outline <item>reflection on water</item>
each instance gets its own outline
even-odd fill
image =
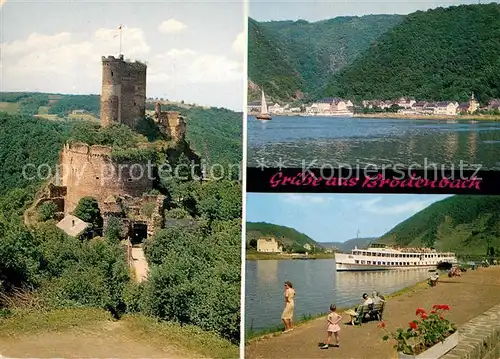
[[[264,159],[270,167],[281,158],[285,161],[286,167],[301,167],[304,160],[307,164],[316,159],[319,167],[323,162],[335,166],[339,164],[366,164],[389,165],[400,164],[400,167],[415,163],[433,163],[458,166],[462,160],[464,165],[481,163],[483,168],[500,169],[497,158],[500,151],[500,124],[492,121],[481,121],[475,125],[468,122],[449,123],[445,121],[400,119],[336,118],[288,116],[290,117],[279,117],[267,122],[258,121],[253,117],[248,117],[248,166],[257,166],[258,159]]]
[[[334,303],[341,308],[350,307],[361,302],[361,295],[365,292],[370,294],[375,290],[385,294],[391,293],[428,278],[429,274],[428,269],[374,272],[335,272],[335,262],[332,258],[323,260],[272,260],[246,261],[246,280],[245,319],[246,327],[257,331],[280,324],[280,318],[284,303],[283,292],[283,283],[288,280],[292,282],[297,292],[296,299],[295,313],[296,319],[300,319],[302,315],[326,313],[330,304]]]
[[[278,265],[278,261],[276,260],[265,260],[263,261],[259,261],[259,265],[257,267],[257,275],[261,282],[264,283],[277,283],[278,279],[277,275]]]
[[[469,133],[468,140],[468,145],[469,145],[468,149],[469,149],[468,153],[472,161],[476,161],[477,145],[477,140],[478,136],[477,132],[473,131]]]

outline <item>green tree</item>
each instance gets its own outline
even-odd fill
[[[73,213],[77,217],[86,222],[92,224],[93,228],[102,228],[103,222],[98,203],[96,199],[91,197],[83,197],[79,202]]]
[[[58,208],[56,204],[52,202],[45,202],[40,206],[39,211],[39,219],[42,221],[46,221],[54,218]]]

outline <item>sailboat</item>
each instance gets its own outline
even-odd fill
[[[261,109],[261,114],[255,117],[259,120],[263,120],[267,121],[272,119],[272,118],[268,112],[267,103],[266,103],[264,91],[262,90]]]

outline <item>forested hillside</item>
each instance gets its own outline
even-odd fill
[[[267,96],[271,99],[284,99],[289,100],[296,97],[296,92],[305,89],[306,85],[300,74],[296,71],[291,63],[288,52],[281,42],[276,39],[276,34],[267,30],[261,23],[249,18],[248,27],[248,77],[265,91]],[[254,99],[260,100],[260,92],[254,92]]]
[[[500,4],[493,3],[485,5],[466,5],[435,9],[424,12],[420,11],[408,15],[402,23],[390,30],[348,67],[333,77],[323,94],[355,99],[389,99],[404,96],[411,96],[418,99],[463,101],[470,98],[472,91],[482,103],[490,98],[500,98]]]
[[[152,317],[157,320],[195,326],[206,332],[217,334],[222,343],[236,353],[240,335],[241,197],[241,182],[228,180],[212,181],[183,180],[168,176],[160,178],[155,190],[166,196],[164,217],[170,225],[158,232],[145,243],[145,254],[150,266],[150,275],[148,280],[139,284],[133,280],[116,232],[109,230],[105,237],[86,240],[70,237],[55,226],[54,213],[48,216],[40,211],[40,218],[27,228],[23,220],[23,213],[33,202],[35,191],[41,189],[43,178],[31,180],[23,176],[23,169],[26,164],[43,165],[46,170],[57,165],[59,152],[67,139],[87,139],[91,142],[129,149],[140,141],[148,142],[147,138],[122,125],[99,129],[95,122],[73,121],[53,121],[41,118],[0,113],[0,163],[1,167],[0,210],[0,315],[6,317],[22,312],[27,300],[35,305],[29,310],[45,312],[81,308],[96,308],[110,311],[117,317],[128,314]],[[92,215],[91,223],[103,222],[99,210],[91,208],[86,212]],[[166,156],[166,152],[158,151],[156,157]],[[232,155],[239,159],[242,154],[240,150]],[[221,149],[225,139],[216,139],[221,142]],[[218,118],[208,118],[216,122]]]
[[[395,227],[379,239],[381,243],[395,244],[403,246],[432,246],[441,251],[451,251],[461,254],[487,255],[488,248],[493,248],[496,254],[500,254],[500,196],[465,196],[461,195],[447,198],[431,205]]]
[[[274,224],[262,222],[247,222],[246,227],[247,242],[250,243],[250,241],[263,237],[273,237],[282,244],[290,249],[301,248],[306,244],[314,245],[317,248],[321,248],[321,245],[308,236],[292,228]]]
[[[333,19],[310,23],[304,20],[294,21],[282,21],[258,22],[249,18],[249,38],[248,71],[249,79],[258,85],[263,87],[270,98],[288,100],[304,93],[311,97],[320,95],[327,81],[332,75],[351,63],[375,40],[389,29],[401,22],[404,17],[399,15],[370,15],[361,17],[338,17]]]
[[[219,164],[226,166],[241,163],[242,157],[242,114],[227,109],[214,107],[208,108],[193,106],[181,106],[170,105],[161,107],[165,110],[179,111],[186,118],[187,126],[187,139],[193,148],[207,164]],[[97,120],[100,112],[100,95],[76,95],[37,93],[0,93],[0,112],[6,112],[13,115],[21,115],[27,118],[27,128],[23,129],[18,126],[9,126],[9,132],[0,133],[0,142],[5,134],[5,140],[10,141],[8,137],[12,135],[16,138],[15,131],[21,132],[27,130],[27,134],[18,134],[30,139],[29,133],[35,128],[62,128],[68,125],[58,120]],[[71,114],[75,110],[85,110],[83,115]],[[154,110],[154,103],[147,103],[147,109]],[[53,146],[55,143],[45,141],[46,146]],[[32,119],[33,115],[37,115],[39,121]],[[46,120],[58,121],[50,124]]]

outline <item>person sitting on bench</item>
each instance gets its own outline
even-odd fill
[[[364,293],[362,297],[364,301],[363,303],[353,310],[351,309],[345,312],[347,314],[350,316],[350,321],[351,325],[354,325],[355,319],[359,316],[361,311],[362,311],[363,306],[368,306],[370,310],[373,310],[374,303],[372,298],[369,297],[367,293]],[[361,320],[363,319],[362,317]]]
[[[429,281],[430,286],[436,286],[439,279],[439,274],[437,271],[431,275]]]
[[[385,303],[386,301],[384,297],[380,295],[379,294],[377,291],[373,291],[372,296],[374,305]]]

